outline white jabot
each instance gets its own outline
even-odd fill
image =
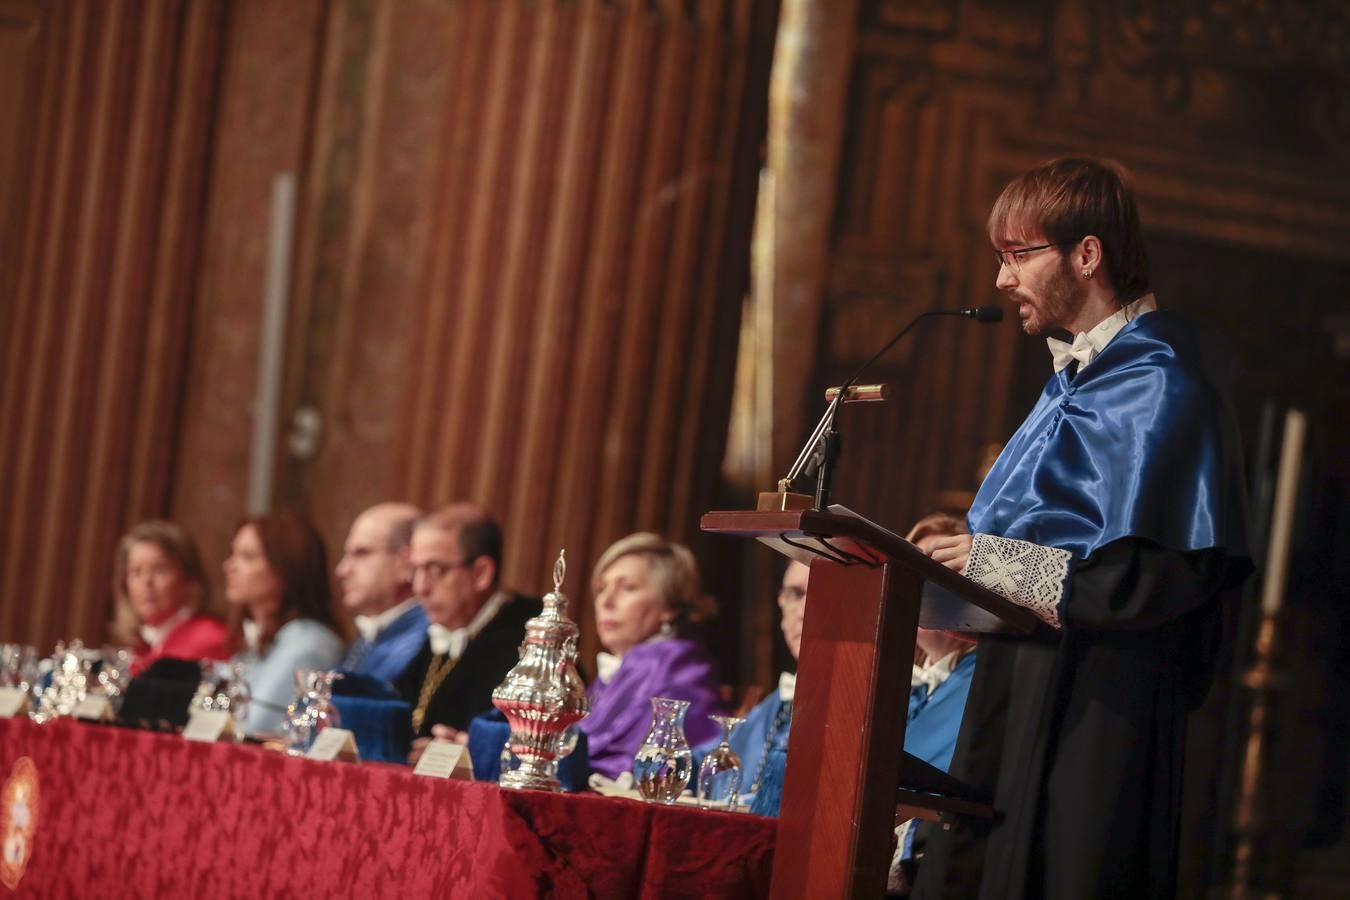
[[[452,630],[433,623],[428,626],[427,632],[433,654],[440,655],[448,654],[450,658],[457,659],[462,655],[469,642],[480,633],[508,600],[510,595],[500,591],[489,598],[471,621],[466,626]]]
[[[141,625],[138,630],[140,636],[147,646],[153,649],[158,647],[168,635],[192,616],[192,610],[185,605],[158,625]]]
[[[353,620],[355,626],[361,637],[369,643],[373,643],[384,630],[418,602],[417,597],[411,597],[374,616],[356,615]]]
[[[968,650],[958,650],[950,653],[939,660],[921,666],[913,665],[912,687],[924,686],[928,697],[949,677],[956,666]]]
[[[795,695],[795,684],[797,676],[793,673],[787,672],[782,672],[779,677],[778,692],[780,700],[784,702],[792,702]]]
[[[1079,372],[1094,359],[1126,324],[1144,314],[1158,309],[1155,296],[1150,293],[1126,305],[1088,331],[1076,334],[1072,343],[1050,337],[1046,341],[1053,358],[1054,369],[1057,373],[1076,360]]]
[[[607,683],[611,680],[622,664],[622,657],[603,651],[599,651],[596,658],[597,676],[602,683]]]
[[[598,651],[596,660],[597,676],[602,683],[607,683],[611,680],[622,664],[622,655],[612,654],[605,651]],[[640,643],[645,644],[658,643],[672,638],[676,635],[674,629],[663,626],[662,630]]]

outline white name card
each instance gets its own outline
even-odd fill
[[[29,695],[25,691],[12,687],[2,687],[0,691],[0,718],[13,718],[26,715],[29,709]]]
[[[320,732],[306,754],[307,758],[328,761],[336,761],[359,762],[359,755],[353,733],[349,730],[333,727],[329,727]]]
[[[183,739],[202,742],[233,741],[235,734],[234,722],[228,710],[192,710],[187,724],[182,733]]]
[[[75,718],[102,722],[111,721],[113,717],[111,705],[107,696],[102,694],[89,694],[81,701],[77,705],[74,711]]]
[[[437,739],[428,744],[419,759],[413,774],[444,779],[473,780],[472,762],[466,746],[449,741]]]

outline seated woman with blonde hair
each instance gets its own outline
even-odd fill
[[[186,531],[172,521],[150,520],[137,524],[119,540],[114,565],[113,585],[117,603],[117,621],[112,628],[116,635],[133,646],[132,674],[138,675],[159,658],[223,660],[229,658],[230,644],[227,627],[218,619],[204,612],[208,591],[197,547]]]
[[[633,759],[647,733],[652,717],[651,697],[662,697],[689,701],[684,730],[691,746],[718,736],[720,727],[707,717],[719,713],[717,669],[701,643],[692,637],[689,629],[711,617],[714,603],[701,593],[697,564],[689,549],[652,533],[636,533],[617,541],[602,554],[595,567],[592,582],[597,630],[605,650],[597,658],[598,677],[588,690],[592,711],[579,725],[588,737],[591,768],[611,779],[632,768]]]

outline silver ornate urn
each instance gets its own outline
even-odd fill
[[[554,590],[544,596],[542,614],[527,621],[519,661],[493,693],[493,703],[504,714],[510,725],[509,750],[520,760],[517,769],[503,769],[500,781],[502,787],[558,792],[562,788],[556,775],[560,744],[566,730],[589,712],[589,704],[576,665],[578,626],[567,617],[567,598],[560,591],[566,568],[564,549],[554,565]]]

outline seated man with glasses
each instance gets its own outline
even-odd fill
[[[541,612],[541,601],[508,593],[498,586],[502,555],[502,537],[499,525],[484,509],[472,504],[457,502],[417,520],[412,533],[410,559],[413,572],[413,587],[428,618],[427,636],[420,651],[394,683],[399,694],[413,707],[412,722],[415,739],[409,762],[415,762],[432,737],[466,742],[469,723],[475,716],[492,709],[491,693],[516,663],[527,620]]]

